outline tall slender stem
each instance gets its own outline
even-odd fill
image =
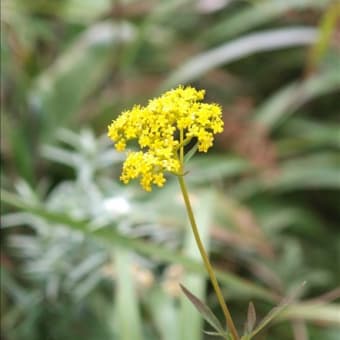
[[[225,302],[220,288],[211,264],[200,237],[197,225],[194,216],[191,204],[186,186],[183,175],[179,175],[178,178],[181,189],[187,212],[195,239],[197,245],[199,250],[206,269],[209,275],[212,284],[216,294],[217,298],[222,309],[224,314],[227,326],[231,333],[234,340],[239,340],[239,336],[235,326],[228,308]]]

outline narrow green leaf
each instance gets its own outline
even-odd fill
[[[230,338],[229,335],[225,332],[226,333],[222,334],[218,332],[203,331],[204,333],[208,335],[222,337],[227,340],[231,339]]]
[[[313,322],[320,322],[340,326],[340,303],[325,304],[327,303],[314,303],[304,302],[306,303],[295,304],[288,306],[279,316],[279,320],[288,320],[301,319]]]
[[[220,336],[220,334],[221,333],[217,332],[203,331],[205,334],[213,336]]]
[[[279,176],[273,177],[271,181],[264,181],[260,179],[252,177],[232,186],[228,189],[239,199],[244,199],[262,191],[269,190],[276,192],[291,192],[297,190],[313,190],[319,188],[325,189],[328,188],[334,190],[340,188],[340,177],[339,168],[340,160],[336,153],[330,152],[320,152],[320,154],[315,153],[310,156],[304,156],[287,161],[284,162],[281,167]]]
[[[267,0],[265,1],[254,1],[252,5],[240,10],[233,15],[224,17],[220,22],[210,28],[201,38],[212,42],[224,40],[228,39],[233,36],[243,33],[277,18],[289,11],[304,10],[309,8],[322,9],[334,0],[293,0],[277,1]]]
[[[164,288],[159,285],[154,285],[153,288],[148,291],[148,294],[143,296],[145,299],[143,303],[149,311],[155,327],[159,332],[159,338],[163,340],[181,340],[179,335],[180,331],[178,326],[180,321],[180,313],[178,313],[178,306],[175,300],[174,302],[174,297],[164,291]]]
[[[250,335],[250,339],[256,335],[261,331],[272,321],[276,318],[297,298],[301,293],[305,285],[305,281],[300,286],[291,293],[287,298],[283,299],[281,303],[276,307],[273,308],[261,321],[255,329]]]
[[[256,311],[253,303],[251,302],[250,301],[248,308],[246,325],[245,326],[246,333],[251,333],[253,330],[255,326],[256,322]]]
[[[323,16],[319,25],[319,36],[317,41],[311,50],[309,64],[308,66],[311,71],[315,69],[318,65],[329,47],[333,34],[336,29],[336,25],[340,18],[340,2],[333,2],[328,8],[325,12]]]
[[[273,129],[281,123],[297,110],[301,106],[312,99],[319,96],[336,91],[340,89],[340,64],[336,64],[331,70],[318,74],[303,81],[294,83],[287,86],[280,90],[262,104],[257,110],[255,114],[255,119],[258,124],[260,124],[268,129]]]
[[[296,116],[291,118],[282,126],[281,130],[284,134],[284,138],[280,139],[277,144],[281,156],[285,157],[306,151],[315,149],[319,150],[323,147],[332,147],[339,149],[340,147],[340,124],[336,124],[336,122],[328,123],[323,122],[320,120],[304,119]],[[300,134],[302,130],[304,133]]]
[[[220,322],[219,321],[208,306],[194,295],[182,285],[180,283],[180,286],[183,292],[196,308],[198,311],[204,318],[218,333],[219,334],[223,336],[225,332]]]
[[[187,163],[195,154],[198,148],[198,143],[197,143],[185,154],[184,158],[184,162]]]
[[[35,179],[34,170],[34,161],[32,157],[32,147],[29,136],[30,129],[27,120],[22,120],[20,124],[15,124],[10,120],[3,115],[2,117],[3,121],[3,126],[6,126],[6,130],[1,130],[4,134],[4,140],[8,139],[11,149],[14,163],[19,175],[27,181],[33,185]]]
[[[127,248],[116,247],[112,252],[115,268],[117,272],[115,302],[116,314],[117,312],[116,318],[120,321],[114,326],[118,329],[119,335],[119,339],[124,340],[142,340],[142,322],[139,310],[137,294],[135,287],[131,269],[132,269],[132,255]]]
[[[282,311],[286,308],[287,308],[288,304],[287,303],[283,303],[278,306],[273,308],[264,318],[255,329],[251,334],[250,337],[254,337],[256,335],[266,327],[273,319],[277,318]]]
[[[240,38],[217,47],[193,57],[183,64],[180,65],[166,80],[162,87],[163,90],[176,86],[178,84],[183,84],[198,78],[217,67],[227,64],[258,52],[275,50],[288,47],[309,45],[315,42],[317,30],[311,27],[292,27],[282,29],[270,30],[257,33],[253,33]]]

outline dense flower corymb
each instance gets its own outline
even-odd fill
[[[213,145],[214,134],[222,132],[223,128],[223,122],[221,118],[221,108],[216,104],[202,103],[206,91],[188,87],[179,87],[169,91],[157,98],[150,100],[147,106],[135,106],[130,110],[122,112],[108,127],[108,135],[115,143],[115,148],[119,151],[124,151],[129,140],[137,140],[141,151],[128,151],[120,179],[127,184],[131,179],[140,178],[141,187],[150,192],[152,184],[163,186],[165,182],[164,172],[170,172],[178,175],[182,169],[182,165],[179,155],[179,150],[189,143],[193,138],[197,139],[198,151],[205,152]]]

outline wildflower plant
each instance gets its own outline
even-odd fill
[[[118,151],[124,151],[129,140],[137,139],[141,151],[129,151],[123,167],[121,179],[124,183],[128,183],[131,179],[140,178],[140,184],[147,191],[151,191],[152,184],[162,187],[166,181],[164,173],[168,172],[179,176],[183,175],[183,148],[196,137],[198,145],[198,151],[206,153],[213,144],[214,134],[222,132],[223,128],[223,122],[221,118],[221,108],[216,104],[201,103],[205,93],[204,89],[199,91],[191,87],[181,87],[167,92],[159,98],[151,99],[146,107],[135,106],[130,110],[124,112],[108,127],[108,136],[115,142],[115,146]]]
[[[179,86],[175,89],[168,91],[158,98],[151,99],[145,107],[137,105],[130,110],[122,112],[108,127],[108,136],[115,144],[115,148],[119,151],[127,151],[127,157],[124,163],[120,178],[126,185],[131,180],[139,178],[142,188],[147,191],[151,191],[153,185],[163,187],[166,181],[165,173],[177,176],[196,243],[225,318],[227,329],[226,331],[211,310],[201,301],[181,285],[182,290],[187,297],[195,306],[205,319],[216,331],[213,335],[218,335],[227,340],[239,340],[240,338],[218,283],[213,269],[200,237],[190,201],[188,192],[184,178],[186,173],[185,168],[185,160],[190,158],[195,152],[207,152],[213,144],[214,135],[223,131],[222,109],[218,104],[202,103],[206,91],[188,87]],[[247,330],[240,340],[249,340],[264,327],[261,322],[255,330],[255,311],[252,304],[250,304],[247,323]],[[139,148],[138,152],[128,148],[128,142],[136,140]],[[185,148],[194,145],[185,155]]]

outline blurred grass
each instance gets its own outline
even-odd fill
[[[337,339],[339,325],[340,239],[339,229],[340,181],[340,64],[339,25],[340,9],[337,1],[327,0],[252,1],[174,0],[156,2],[147,0],[95,1],[64,0],[57,2],[25,0],[2,0],[1,5],[2,40],[1,45],[2,90],[1,159],[2,240],[1,257],[1,335],[5,340],[38,339],[211,339],[201,331],[209,328],[179,291],[179,282],[189,287],[218,314],[217,302],[206,280],[206,274],[193,244],[176,183],[171,177],[164,189],[146,195],[135,185],[123,186],[118,180],[123,156],[115,152],[105,134],[107,124],[123,110],[134,104],[142,104],[166,88],[187,83],[206,89],[208,99],[220,103],[223,108],[225,128],[211,153],[194,157],[189,161],[187,177],[200,226],[238,327],[242,329],[249,299],[254,300],[258,315],[263,315],[283,297],[307,280],[302,296],[281,315],[281,319],[257,338],[264,339]]]

